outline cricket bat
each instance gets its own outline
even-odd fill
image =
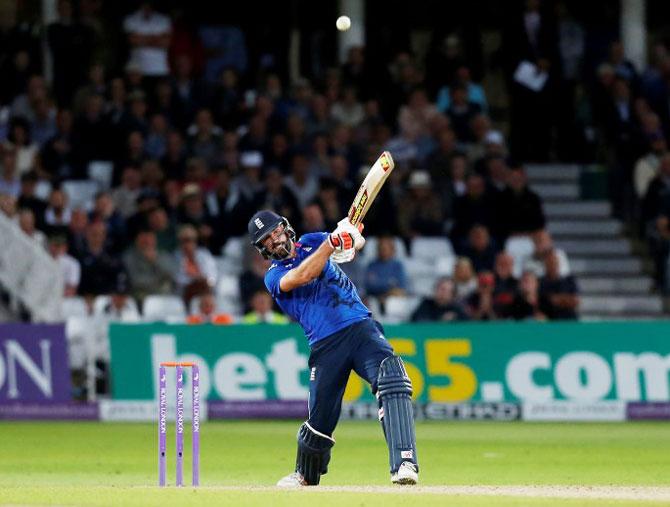
[[[361,223],[386,180],[390,174],[394,167],[394,162],[389,151],[384,151],[371,168],[362,183],[353,201],[348,213],[349,222],[354,225]]]

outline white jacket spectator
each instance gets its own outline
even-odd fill
[[[168,50],[172,28],[170,18],[154,11],[151,2],[143,1],[139,10],[124,19],[123,28],[127,35],[131,47],[130,62],[139,66],[144,76],[165,76],[169,74],[168,57]]]
[[[68,246],[65,237],[61,236],[53,236],[48,243],[48,250],[50,254],[58,263],[60,267],[64,282],[64,297],[71,297],[76,295],[79,286],[81,275],[81,268],[79,262],[74,258],[66,253]]]
[[[215,259],[208,250],[197,246],[198,235],[196,230],[193,226],[185,225],[180,230],[178,235],[179,245],[179,249],[176,255],[176,259],[178,264],[178,270],[176,279],[178,286],[182,289],[199,280],[204,279],[210,287],[214,286],[217,280],[217,269]]]
[[[556,256],[558,261],[560,277],[564,277],[570,274],[570,268],[567,255],[562,249],[554,247],[553,241],[549,233],[545,230],[540,230],[533,234],[532,238],[535,248],[533,254],[524,260],[522,264],[524,271],[532,271],[539,279],[545,275],[545,261],[548,255],[553,252]]]

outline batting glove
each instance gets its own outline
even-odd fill
[[[340,251],[336,251],[330,255],[330,259],[334,262],[340,264],[351,262],[355,257],[356,251],[353,247],[352,249]]]

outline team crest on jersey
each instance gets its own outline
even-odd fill
[[[312,247],[304,247],[303,250],[307,252],[310,252],[312,249]]]
[[[264,224],[260,218],[256,218],[254,221],[254,223],[257,227],[259,229],[263,228]]]

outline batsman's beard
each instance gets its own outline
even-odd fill
[[[284,241],[273,245],[273,250],[270,256],[276,260],[283,260],[287,258],[291,255],[292,246],[292,242],[290,238],[288,238]]]

